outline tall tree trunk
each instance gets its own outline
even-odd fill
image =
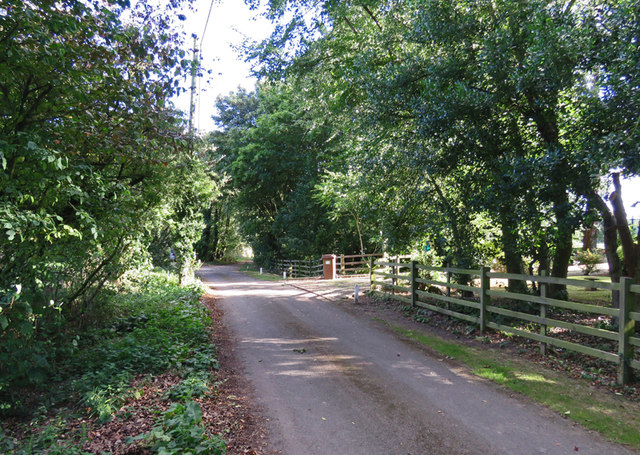
[[[364,255],[365,251],[363,242],[361,229],[359,217],[356,211],[354,209],[353,214],[356,225],[357,231],[360,247],[360,254]]]
[[[556,247],[552,262],[551,276],[558,278],[567,278],[568,267],[571,260],[572,250],[572,241],[573,229],[570,219],[570,205],[567,192],[563,190],[558,192],[553,201],[553,209],[556,219],[557,228]],[[549,288],[551,298],[567,299],[566,285],[555,284],[551,284]]]
[[[582,251],[592,251],[597,249],[597,230],[592,223],[592,225],[584,230],[583,238],[583,242]]]
[[[551,190],[553,194],[551,198],[553,205],[553,210],[556,220],[557,234],[555,240],[556,247],[552,262],[551,277],[566,278],[572,253],[572,239],[574,227],[570,219],[571,211],[567,189],[568,185],[563,183],[572,172],[567,163],[566,158],[562,157],[560,161],[554,166],[549,177]],[[535,122],[538,132],[546,145],[550,154],[563,156],[562,149],[559,139],[559,131],[557,119],[557,114],[554,109],[544,109],[539,106],[534,93],[525,93],[530,110],[528,114]],[[568,299],[566,285],[552,284],[548,287],[551,298]]]
[[[623,252],[624,263],[626,275],[635,279],[636,282],[640,282],[640,245],[634,242],[628,223],[627,217],[622,198],[622,194],[619,173],[613,173],[612,177],[614,185],[614,191],[609,198],[613,208],[613,213]]]
[[[613,283],[619,283],[621,275],[621,263],[617,253],[617,244],[618,246],[617,232],[615,219],[608,206],[601,196],[591,189],[586,195],[589,201],[589,204],[599,212],[602,218],[604,231],[604,236],[605,254],[607,259],[609,270],[609,274]],[[619,308],[619,291],[612,291],[612,304],[614,308]]]
[[[211,247],[212,257],[215,259],[219,259],[218,254],[219,233],[220,213],[220,207],[218,204],[213,211],[212,225],[213,233],[213,238],[211,243]]]
[[[524,273],[522,256],[518,246],[518,240],[517,225],[511,213],[508,212],[507,207],[502,206],[500,211],[502,238],[502,244],[505,260],[505,264],[507,273],[520,274]],[[527,291],[526,282],[521,280],[515,280],[509,279],[507,288],[509,292],[516,292],[521,293]]]

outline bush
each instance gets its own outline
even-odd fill
[[[579,264],[582,267],[584,275],[586,276],[593,272],[596,268],[597,264],[601,263],[603,260],[602,254],[600,252],[593,250],[583,250],[575,254],[574,258]]]

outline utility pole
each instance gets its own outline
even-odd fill
[[[189,147],[191,154],[193,151],[193,119],[195,111],[195,100],[196,80],[197,70],[199,63],[197,60],[197,38],[195,34],[194,35],[193,58],[191,68],[191,83],[190,104],[189,119],[188,130],[188,134],[190,143]]]

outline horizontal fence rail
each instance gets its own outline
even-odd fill
[[[640,321],[640,312],[636,310],[635,303],[640,297],[640,285],[636,284],[629,278],[621,278],[619,283],[598,282],[590,279],[549,277],[543,274],[539,276],[492,272],[486,267],[467,269],[448,267],[434,267],[397,259],[386,259],[375,262],[371,275],[371,290],[379,286],[382,292],[403,303],[443,314],[477,325],[481,334],[488,329],[505,332],[539,342],[541,353],[546,354],[549,346],[565,349],[614,363],[618,369],[618,382],[623,385],[630,381],[633,370],[640,370],[640,361],[634,359],[634,347],[640,348],[640,337],[635,334],[635,323]],[[546,296],[550,284],[581,287],[591,289],[603,289],[619,293],[619,308],[567,301]],[[534,283],[539,291],[539,295],[491,289],[490,284],[492,279],[520,280]],[[616,329],[595,327],[574,321],[562,320],[561,310],[570,314],[606,316],[617,322]],[[589,346],[559,338],[564,331],[570,331],[609,342],[609,347]],[[454,275],[457,283],[451,281]]]
[[[369,274],[372,266],[375,259],[383,257],[382,253],[374,253],[372,254],[350,255],[336,255],[336,274],[340,276],[352,275]]]
[[[314,277],[322,275],[323,265],[321,259],[312,259],[310,260],[281,260],[276,262],[275,271],[279,274],[286,273],[288,277],[294,278],[301,277]]]
[[[361,275],[365,275],[370,274],[374,261],[384,255],[378,253],[371,254],[349,255],[336,255],[336,275],[340,276]],[[288,277],[294,278],[301,277],[315,277],[323,275],[323,263],[321,258],[316,259],[298,260],[277,260],[274,266],[274,271],[279,274],[286,273]]]

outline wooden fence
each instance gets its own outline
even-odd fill
[[[292,278],[303,277],[316,277],[322,275],[323,268],[322,259],[311,259],[309,260],[281,260],[276,263],[275,270],[279,275],[286,271],[287,276]]]
[[[337,255],[336,260],[336,275],[343,276],[365,274],[369,274],[376,258],[380,258],[384,255],[381,253],[373,253],[375,254],[353,255]]]
[[[377,258],[381,258],[383,254],[365,254],[363,255],[336,255],[336,274],[343,277],[361,274],[369,274],[373,265],[373,261]],[[279,274],[286,272],[288,277],[294,278],[301,277],[320,277],[323,273],[323,265],[321,257],[320,259],[298,260],[281,260],[276,262],[274,271]]]
[[[629,278],[622,278],[619,283],[609,283],[577,278],[559,278],[491,272],[487,267],[476,269],[441,268],[422,265],[415,262],[393,262],[377,261],[371,276],[371,290],[380,285],[384,293],[393,295],[394,299],[411,305],[448,315],[477,325],[481,334],[487,329],[502,331],[540,342],[541,353],[546,354],[549,345],[594,357],[616,364],[618,371],[618,382],[623,385],[630,382],[633,370],[640,370],[640,362],[634,358],[635,348],[640,347],[640,339],[635,330],[635,324],[640,321],[640,312],[635,311],[635,303],[640,295],[640,285],[636,284]],[[547,286],[551,284],[555,284],[616,291],[620,293],[619,308],[572,302],[547,297]],[[535,295],[490,289],[490,279],[507,279],[534,282],[539,286],[540,295]],[[573,313],[612,317],[618,324],[617,330],[606,329],[581,323],[577,317],[574,321],[561,320],[562,314],[558,310]],[[598,343],[593,347],[561,339],[560,335],[564,329],[611,342],[615,347],[609,350]],[[468,284],[451,283],[451,274],[464,275],[468,280]],[[521,323],[508,326],[505,320],[524,322],[527,328],[523,328]],[[451,289],[459,291],[467,297],[452,296]],[[434,279],[434,275],[447,276],[446,280]],[[531,312],[522,312],[522,306],[527,306]]]

